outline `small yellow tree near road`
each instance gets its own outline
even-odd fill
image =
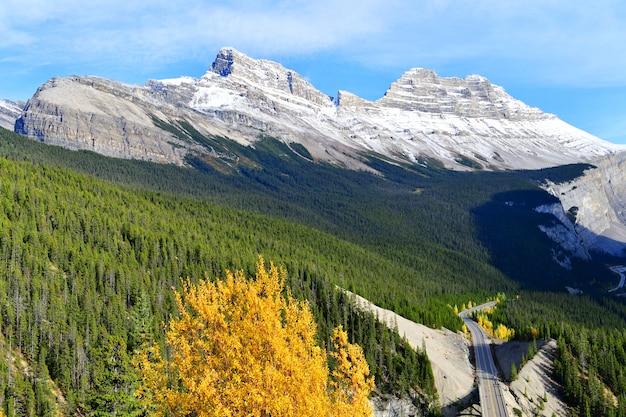
[[[335,329],[332,350],[328,354],[316,344],[316,325],[307,302],[298,301],[284,291],[285,270],[276,268],[271,262],[268,270],[260,256],[255,280],[247,280],[242,272],[227,272],[226,280],[213,283],[203,279],[196,286],[187,280],[182,294],[175,292],[180,317],[170,319],[166,340],[170,354],[166,360],[156,345],[141,351],[134,363],[142,378],[142,383],[137,395],[152,414],[159,416],[253,416],[257,417],[308,416],[372,416],[367,397],[374,388],[373,378],[369,376],[369,369],[359,346],[348,343],[346,332],[339,328]],[[329,361],[334,368],[329,371]]]

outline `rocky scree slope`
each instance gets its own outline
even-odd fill
[[[109,156],[140,159],[182,165],[190,154],[214,156],[234,163],[238,156],[213,147],[200,137],[227,138],[251,147],[263,135],[274,137],[288,144],[299,143],[307,149],[308,157],[355,169],[369,169],[363,162],[363,154],[377,154],[396,161],[425,164],[433,157],[452,169],[531,169],[589,160],[615,152],[616,147],[515,99],[483,77],[472,75],[465,78],[440,78],[432,70],[411,69],[394,82],[382,98],[372,102],[341,90],[334,99],[317,90],[300,75],[274,62],[253,59],[231,48],[223,48],[207,72],[200,78],[185,77],[163,80],[149,80],[145,86],[131,85],[95,77],[52,78],[37,90],[14,125],[16,132],[38,140],[75,149],[89,149]]]

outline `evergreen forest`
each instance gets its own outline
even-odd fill
[[[588,166],[578,165],[528,172],[449,172],[433,161],[414,166],[393,165],[377,155],[363,155],[373,172],[351,171],[303,158],[306,151],[270,138],[262,138],[253,150],[221,138],[204,138],[237,154],[242,163],[229,164],[204,158],[189,158],[187,168],[103,157],[94,153],[49,146],[0,129],[0,403],[5,415],[141,415],[142,411],[133,394],[139,381],[130,361],[144,342],[164,343],[164,324],[177,309],[173,290],[180,290],[183,280],[222,279],[229,269],[253,276],[258,255],[287,269],[287,288],[297,299],[308,300],[316,320],[320,344],[329,346],[333,328],[342,325],[352,342],[360,345],[376,380],[376,395],[408,395],[425,414],[437,415],[437,394],[428,358],[423,350],[411,348],[399,334],[379,323],[373,315],[355,307],[343,288],[428,327],[460,330],[462,323],[451,306],[486,300],[497,293],[520,294],[500,304],[492,319],[514,329],[517,338],[545,337],[559,340],[558,372],[574,415],[625,415],[626,383],[622,369],[626,369],[626,308],[620,299],[605,295],[617,279],[606,267],[624,260],[597,256],[591,261],[575,261],[572,270],[565,270],[552,259],[553,242],[537,228],[555,219],[532,208],[556,200],[538,186],[547,178],[562,182],[580,175]],[[578,297],[567,294],[565,286],[574,284],[588,295]]]

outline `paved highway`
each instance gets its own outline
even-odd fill
[[[618,266],[614,266],[610,268],[612,271],[620,275],[620,281],[616,288],[609,290],[609,292],[613,292],[622,288],[626,285],[626,274],[623,273],[626,272],[626,266],[620,266],[622,265]]]
[[[476,370],[479,392],[479,397],[481,408],[481,413],[483,417],[508,417],[508,415],[501,388],[498,381],[496,368],[491,353],[489,340],[486,335],[476,322],[467,317],[475,311],[494,306],[495,302],[486,303],[464,311],[459,314],[470,331],[475,354]]]

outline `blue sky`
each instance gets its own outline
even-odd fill
[[[221,47],[231,46],[252,57],[274,60],[306,77],[317,88],[332,96],[339,90],[348,90],[372,101],[381,97],[393,81],[410,68],[423,67],[435,70],[441,76],[463,77],[469,74],[480,74],[506,89],[514,97],[556,115],[575,126],[615,143],[626,143],[626,3],[622,0],[319,0],[275,0],[210,1],[204,0],[1,0],[0,10],[0,98],[27,100],[46,79],[57,76],[96,75],[142,85],[149,78],[169,78],[185,75],[201,77]]]

